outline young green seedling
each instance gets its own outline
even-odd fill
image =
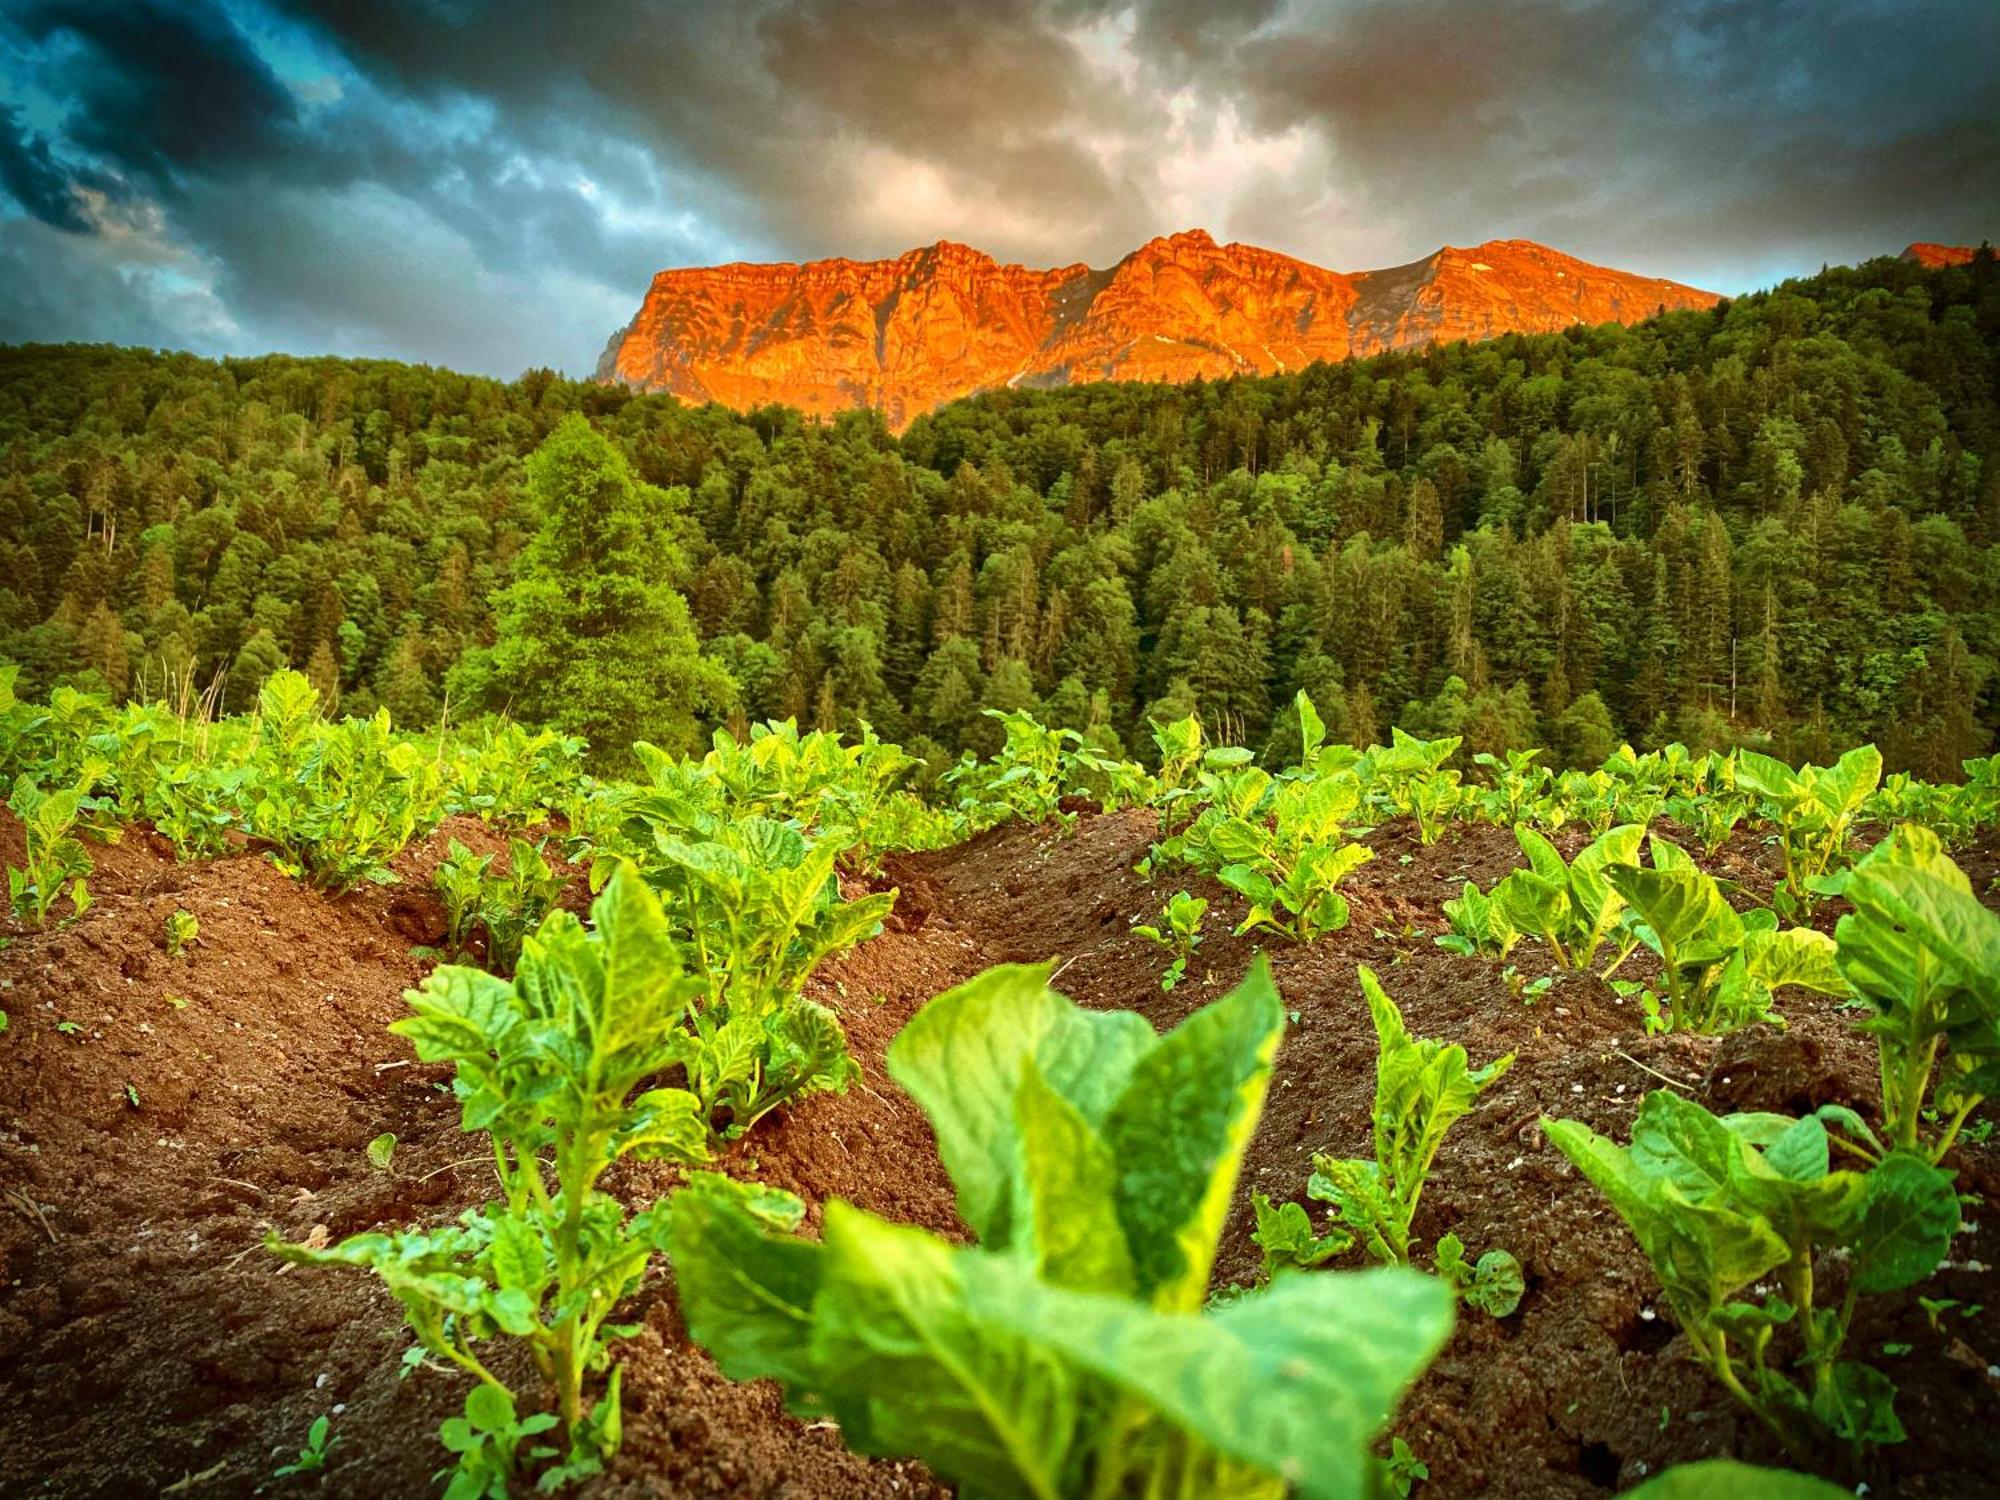
[[[337,1437],[329,1437],[330,1418],[321,1414],[310,1426],[305,1446],[301,1448],[296,1460],[275,1470],[273,1478],[285,1478],[301,1474],[318,1474],[326,1469],[331,1448],[341,1440]]]
[[[1136,925],[1133,933],[1170,951],[1172,958],[1160,981],[1162,990],[1171,992],[1185,975],[1189,962],[1202,941],[1202,923],[1209,904],[1206,899],[1193,897],[1183,889],[1170,897],[1156,923]]]
[[[1371,1257],[1388,1264],[1409,1263],[1410,1230],[1426,1178],[1449,1127],[1472,1109],[1479,1096],[1505,1073],[1514,1060],[1511,1053],[1473,1070],[1463,1046],[1410,1037],[1396,1006],[1382,989],[1373,970],[1363,965],[1357,972],[1378,1036],[1378,1072],[1373,1117],[1374,1159],[1340,1159],[1316,1153],[1307,1194],[1331,1204]]]

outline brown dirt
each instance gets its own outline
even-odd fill
[[[97,908],[72,926],[15,935],[0,965],[0,1295],[0,1494],[256,1493],[328,1411],[339,1439],[320,1493],[425,1495],[442,1458],[434,1427],[463,1398],[459,1379],[427,1368],[398,1379],[405,1337],[392,1303],[366,1276],[284,1267],[259,1248],[267,1227],[292,1237],[446,1219],[483,1198],[489,1180],[437,1068],[422,1067],[386,1028],[425,966],[409,952],[443,930],[427,879],[452,836],[482,851],[505,845],[475,820],[457,819],[396,862],[405,882],[330,900],[285,879],[258,855],[176,865],[162,843],[138,831],[94,853]],[[1397,1428],[1432,1470],[1419,1496],[1596,1497],[1670,1463],[1723,1453],[1772,1460],[1761,1433],[1686,1359],[1644,1261],[1616,1216],[1540,1137],[1539,1114],[1560,1112],[1622,1136],[1643,1092],[1667,1074],[1713,1108],[1799,1108],[1833,1099],[1865,1107],[1874,1088],[1872,1055],[1832,1004],[1787,995],[1789,1026],[1718,1040],[1644,1037],[1633,1009],[1591,976],[1566,976],[1532,1008],[1510,997],[1497,965],[1436,950],[1440,901],[1519,862],[1509,834],[1479,827],[1427,849],[1397,825],[1371,836],[1379,856],[1350,880],[1355,919],[1343,933],[1272,954],[1287,1006],[1297,1011],[1223,1254],[1222,1279],[1250,1277],[1248,1190],[1301,1199],[1312,1151],[1365,1151],[1375,1046],[1352,970],[1371,963],[1419,1033],[1463,1041],[1477,1061],[1514,1050],[1516,1066],[1445,1144],[1416,1226],[1422,1244],[1454,1228],[1475,1251],[1505,1246],[1523,1261],[1530,1291],[1513,1318],[1468,1317],[1400,1413]],[[889,861],[902,897],[885,933],[817,978],[815,996],[841,1009],[866,1081],[842,1098],[819,1097],[763,1127],[724,1164],[819,1201],[838,1195],[900,1220],[962,1234],[925,1121],[884,1075],[883,1048],[925,999],[997,961],[1057,957],[1060,988],[1087,1004],[1134,1007],[1165,1028],[1236,981],[1253,949],[1227,932],[1241,905],[1219,889],[1195,972],[1170,996],[1157,989],[1158,953],[1128,931],[1175,886],[1131,873],[1155,832],[1149,814],[1083,818],[1073,832],[1008,826],[952,851]],[[626,1344],[626,1443],[614,1472],[577,1491],[586,1495],[847,1497],[946,1494],[917,1464],[866,1462],[784,1412],[769,1385],[732,1386],[686,1338],[659,1270],[628,1314],[643,1329]],[[1909,1293],[1863,1313],[1857,1346],[1914,1345],[1894,1369],[1911,1442],[1889,1451],[1872,1493],[1913,1497],[2000,1492],[1987,1362],[2000,1353],[2000,1303],[1968,1240],[1925,1292],[1995,1308],[1932,1333]],[[1716,866],[1760,895],[1771,882],[1769,850],[1739,837]],[[1955,1164],[1982,1197],[2000,1180],[2000,1149],[1971,1145]],[[177,906],[199,916],[203,935],[188,957],[165,956],[164,921]],[[670,1170],[632,1165],[610,1185],[637,1204],[672,1186]],[[364,1146],[385,1129],[399,1137],[392,1173],[370,1167]],[[0,818],[0,857],[15,855],[19,828]],[[1965,861],[1992,874],[1994,851]]]

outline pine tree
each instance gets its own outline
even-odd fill
[[[540,517],[540,528],[520,558],[514,582],[501,595],[488,694],[523,718],[587,737],[595,765],[608,768],[628,764],[632,741],[644,739],[677,753],[695,744],[698,714],[726,711],[735,698],[735,684],[718,664],[701,655],[685,599],[674,589],[683,563],[670,531],[675,502],[666,492],[635,480],[623,455],[581,416],[571,415],[533,452],[526,464],[527,493]]]

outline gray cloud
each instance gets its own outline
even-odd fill
[[[2000,222],[2000,12],[1987,0],[1746,5],[1674,0],[1642,8],[1610,0],[1159,0],[606,0],[561,12],[536,0],[28,0],[0,15],[0,80],[21,103],[0,115],[0,338],[116,338],[233,351],[276,346],[399,355],[506,374],[544,361],[582,372],[659,267],[728,259],[888,254],[946,236],[1015,260],[1108,262],[1147,237],[1196,224],[1338,267],[1401,264],[1443,243],[1522,234],[1609,263],[1735,290],[1830,260],[1894,251],[1911,238],[1979,240]]]

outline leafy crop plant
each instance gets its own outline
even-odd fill
[[[1729,1032],[1768,1017],[1777,989],[1792,985],[1828,995],[1845,995],[1849,987],[1836,966],[1834,941],[1804,926],[1780,930],[1777,915],[1767,907],[1739,913],[1730,906],[1717,882],[1678,847],[1656,836],[1650,842],[1653,867],[1613,866],[1604,876],[1629,906],[1620,921],[1661,960],[1659,989],[1614,980],[1621,992],[1638,994],[1650,1031]]]
[[[614,1366],[598,1394],[588,1393],[589,1377],[609,1364],[607,1319],[642,1277],[658,1236],[654,1210],[634,1216],[596,1184],[612,1163],[626,1156],[692,1163],[708,1159],[708,1133],[696,1097],[682,1089],[639,1088],[679,1058],[684,1012],[702,984],[685,970],[659,902],[628,866],[615,873],[592,907],[593,931],[564,910],[550,914],[526,944],[512,982],[470,967],[440,966],[408,998],[415,1015],[393,1024],[426,1062],[453,1062],[464,1130],[488,1136],[502,1196],[442,1228],[356,1235],[326,1250],[269,1239],[270,1248],[300,1264],[365,1266],[384,1279],[423,1349],[477,1377],[461,1417],[448,1419],[439,1435],[459,1459],[447,1500],[503,1499],[523,1460],[563,1459],[541,1476],[543,1488],[598,1470],[621,1440],[620,1371]],[[522,1416],[516,1395],[479,1355],[475,1345],[500,1334],[522,1339],[554,1396],[554,1411]],[[563,1450],[532,1439],[558,1433]]]
[[[1904,1439],[1889,1375],[1842,1355],[1858,1295],[1902,1291],[1929,1276],[1946,1254],[1961,1219],[1951,1176],[1912,1152],[1894,1152],[1866,1173],[1830,1169],[1828,1133],[1821,1118],[1748,1113],[1718,1118],[1693,1102],[1661,1089],[1644,1097],[1628,1147],[1620,1147],[1576,1121],[1545,1121],[1548,1137],[1611,1201],[1651,1261],[1670,1306],[1699,1359],[1806,1465],[1822,1461],[1835,1439],[1855,1450]],[[1846,1286],[1838,1301],[1827,1298],[1821,1263],[1838,1253],[1846,1264]],[[1797,1378],[1776,1355],[1780,1330],[1794,1330],[1799,1349]]]
[[[1934,1163],[1950,1149],[1971,1111],[2000,1089],[2000,917],[1981,903],[1962,869],[1944,853],[1938,835],[1916,825],[1905,825],[1823,888],[1845,897],[1853,907],[1837,924],[1835,959],[1840,973],[1869,1015],[1859,1025],[1876,1037],[1880,1061],[1884,1131],[1890,1148],[1921,1152]],[[1927,1097],[1944,1124],[1933,1137],[1923,1128]],[[1934,1091],[1930,1082],[1942,1056],[1944,1069]],[[1867,1139],[1866,1128],[1855,1119],[1850,1128]]]
[[[1195,951],[1203,941],[1202,926],[1209,902],[1182,890],[1169,897],[1155,923],[1134,925],[1133,933],[1168,951],[1172,957],[1160,980],[1162,991],[1172,991],[1185,975]]]
[[[1813,882],[1832,871],[1845,854],[1848,835],[1880,781],[1884,763],[1879,749],[1865,744],[1845,753],[1830,767],[1803,766],[1796,770],[1769,756],[1746,750],[1735,759],[1735,786],[1757,798],[1760,813],[1776,825],[1784,856],[1785,876],[1775,903],[1789,915],[1809,911]]]
[[[1399,1011],[1368,966],[1361,966],[1357,972],[1378,1036],[1378,1072],[1373,1117],[1374,1159],[1339,1159],[1323,1154],[1314,1155],[1308,1195],[1330,1203],[1370,1256],[1388,1264],[1408,1264],[1411,1226],[1427,1175],[1448,1130],[1513,1063],[1513,1053],[1473,1070],[1463,1046],[1410,1037]]]
[[[93,862],[75,834],[86,784],[45,792],[25,773],[17,779],[7,805],[24,826],[24,865],[7,869],[10,904],[17,915],[39,927],[45,925],[50,910],[67,889],[74,915],[82,916],[92,903],[87,881]]]
[[[667,1241],[689,1329],[733,1379],[777,1378],[794,1412],[832,1421],[856,1452],[919,1456],[969,1495],[1055,1500],[1136,1496],[1340,1500],[1369,1493],[1378,1467],[1368,1448],[1403,1392],[1434,1354],[1451,1326],[1451,1296],[1436,1281],[1402,1269],[1287,1276],[1204,1313],[1212,1264],[1286,1019],[1261,961],[1241,986],[1161,1038],[1133,1013],[1086,1011],[1047,989],[1048,966],[1003,966],[929,1003],[889,1049],[889,1071],[928,1113],[976,1245],[964,1246],[832,1201],[818,1241],[797,1234],[805,1206],[791,1195],[702,1173],[670,1201]]]

